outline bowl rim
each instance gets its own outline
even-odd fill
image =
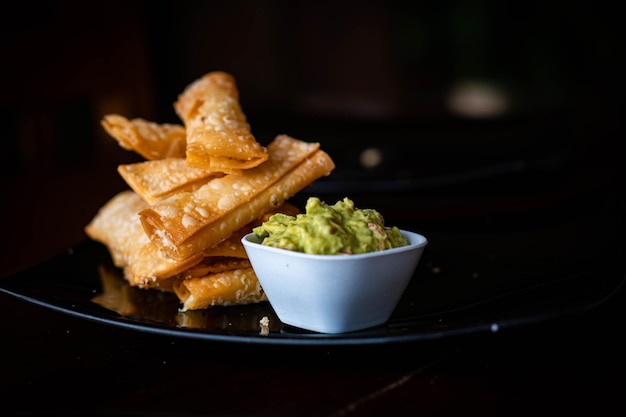
[[[327,261],[334,261],[338,262],[350,260],[381,257],[404,252],[416,250],[424,247],[429,243],[426,237],[418,233],[406,230],[400,229],[400,232],[410,241],[409,245],[385,250],[358,254],[312,254],[287,250],[285,249],[262,245],[260,242],[252,240],[258,236],[253,232],[248,233],[242,237],[241,241],[245,249],[250,248],[255,248],[272,253],[298,258],[307,259],[315,259]]]

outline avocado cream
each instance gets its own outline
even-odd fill
[[[328,205],[316,197],[310,197],[306,204],[305,213],[294,216],[278,213],[273,215],[260,226],[254,228],[253,232],[262,239],[262,244],[274,247],[312,254],[356,254],[384,250],[410,244],[397,227],[385,228],[383,216],[377,211],[372,209],[357,209],[352,200],[345,198],[333,205]]]

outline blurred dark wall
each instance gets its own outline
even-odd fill
[[[0,185],[3,191],[0,227],[9,238],[0,252],[0,264],[6,272],[36,263],[85,239],[83,228],[102,205],[119,190],[129,188],[116,172],[117,165],[141,160],[135,153],[123,149],[99,126],[103,116],[110,113],[162,122],[179,122],[171,105],[186,86],[207,72],[222,69],[236,76],[242,105],[256,137],[265,143],[281,132],[306,141],[318,141],[338,165],[330,177],[306,190],[330,201],[350,195],[360,206],[380,209],[391,224],[425,227],[428,218],[450,227],[450,219],[474,216],[480,229],[491,223],[480,220],[499,211],[525,210],[545,206],[561,211],[590,212],[608,205],[607,199],[591,192],[617,184],[614,188],[623,191],[623,81],[621,17],[608,2],[503,2],[494,0],[437,2],[363,1],[132,1],[83,2],[66,0],[40,2],[15,2],[3,10],[0,31],[0,95]],[[582,196],[570,205],[567,197],[575,193]]]
[[[75,1],[20,3],[4,15],[0,45],[3,54],[1,116],[2,127],[1,174],[8,177],[46,168],[50,173],[83,169],[103,159],[132,160],[133,156],[119,150],[98,125],[103,114],[115,113],[162,122],[179,122],[171,106],[185,86],[208,71],[225,70],[236,76],[244,110],[260,139],[266,141],[283,132],[306,140],[323,142],[345,166],[358,165],[357,156],[370,143],[382,142],[396,151],[389,163],[408,164],[396,149],[440,155],[449,152],[451,164],[485,156],[471,153],[472,147],[493,148],[508,158],[528,141],[527,152],[555,143],[602,154],[621,131],[622,46],[617,14],[603,3],[575,1],[569,3],[474,1],[430,2],[361,1],[199,1],[167,2],[113,0],[90,7]],[[449,102],[454,87],[470,81],[495,88],[506,109],[481,116],[455,113]]]
[[[186,84],[210,70],[223,69],[236,75],[244,109],[258,138],[268,141],[277,133],[288,133],[305,140],[320,141],[339,163],[333,178],[409,178],[506,162],[528,161],[586,164],[579,158],[597,154],[600,159],[611,155],[620,122],[618,102],[623,81],[621,74],[621,35],[616,17],[606,4],[578,1],[563,4],[554,2],[454,1],[450,2],[330,1],[239,1],[227,2],[185,2],[176,6],[144,6],[154,66],[160,119],[176,121],[171,104]],[[454,89],[467,84],[493,88],[505,105],[506,109],[479,117],[451,106]],[[363,169],[359,157],[372,146],[383,153],[382,163],[375,169]]]
[[[149,53],[143,8],[140,3],[114,1],[100,7],[94,7],[83,2],[69,1],[52,2],[19,2],[3,13],[3,23],[0,27],[0,48],[3,58],[0,109],[2,144],[1,148],[0,173],[7,177],[22,176],[36,177],[42,173],[49,177],[85,169],[102,160],[127,157],[112,140],[105,137],[98,123],[101,115],[111,111],[157,116],[157,108],[151,59]]]
[[[418,116],[444,112],[446,92],[457,82],[469,79],[479,79],[499,84],[513,96],[515,111],[533,111],[577,102],[584,106],[584,98],[599,97],[610,89],[617,57],[621,53],[615,17],[598,2],[570,2],[568,9],[552,2],[516,3],[492,1],[417,2],[364,1],[360,2],[322,1],[312,2],[242,1],[228,2],[182,2],[178,5],[145,6],[158,86],[163,96],[174,98],[187,83],[212,69],[223,69],[236,74],[242,95],[250,110],[262,105],[297,108],[307,112],[317,111],[369,117]]]

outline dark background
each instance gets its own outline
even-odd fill
[[[0,298],[0,357],[0,414],[85,416],[190,415],[474,415],[624,415],[624,288],[600,306],[589,301],[615,288],[605,284],[623,276],[625,219],[623,18],[618,2],[484,1],[175,1],[15,2],[4,5],[0,25],[0,232],[0,279],[24,268],[31,272],[5,279],[45,282],[68,282],[61,271],[31,268],[40,261],[65,253],[86,238],[83,228],[113,194],[127,187],[115,170],[118,165],[140,159],[122,148],[100,128],[100,120],[108,112],[160,122],[178,122],[171,103],[190,82],[212,70],[225,70],[236,76],[243,108],[258,139],[264,143],[280,133],[319,143],[334,158],[338,169],[303,193],[316,193],[329,200],[346,194],[362,207],[379,208],[388,222],[422,233],[430,240],[421,265],[442,291],[423,298],[471,297],[473,290],[498,291],[526,276],[558,281],[562,270],[568,279],[546,296],[521,291],[519,303],[495,302],[508,312],[531,312],[547,305],[566,315],[532,325],[424,343],[336,348],[256,346],[188,341],[107,326],[43,309],[9,296]],[[469,80],[498,89],[506,105],[486,113],[484,106],[450,107],[450,93]],[[374,166],[361,164],[361,156],[371,147],[383,158]],[[492,324],[490,304],[477,316]],[[468,282],[463,271],[479,271],[486,270]],[[24,393],[36,393],[36,401],[24,401]],[[60,291],[74,293],[74,286],[61,285]]]
[[[2,96],[0,103],[0,176],[8,204],[2,204],[3,228],[8,235],[23,237],[30,249],[8,248],[2,252],[6,259],[31,261],[49,233],[66,236],[66,245],[83,238],[82,227],[114,192],[125,187],[116,172],[116,165],[139,160],[138,156],[122,149],[101,129],[100,120],[109,112],[161,122],[179,123],[171,104],[190,82],[212,70],[229,71],[237,80],[242,107],[258,140],[265,143],[281,132],[306,141],[319,141],[338,166],[319,191],[331,198],[344,194],[360,198],[357,203],[385,209],[394,222],[421,213],[421,196],[475,196],[488,192],[550,192],[573,186],[570,178],[590,178],[594,185],[621,181],[624,134],[622,124],[623,79],[621,25],[615,8],[601,2],[538,2],[458,1],[442,2],[348,1],[204,1],[164,2],[115,0],[93,5],[74,1],[18,3],[3,13],[0,37]],[[476,81],[497,89],[506,108],[480,115],[454,110],[449,101],[455,86]],[[375,166],[362,165],[361,156],[372,147],[383,157]],[[65,215],[53,217],[60,205]],[[393,210],[400,203],[406,211]]]

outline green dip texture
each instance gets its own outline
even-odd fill
[[[397,227],[385,228],[383,216],[374,209],[357,209],[352,200],[345,198],[333,205],[328,205],[316,197],[309,197],[306,204],[305,213],[294,216],[278,213],[273,215],[260,226],[253,229],[254,233],[261,238],[264,245],[312,254],[323,254],[327,255],[344,254],[355,254],[378,251],[408,245],[409,243]]]

